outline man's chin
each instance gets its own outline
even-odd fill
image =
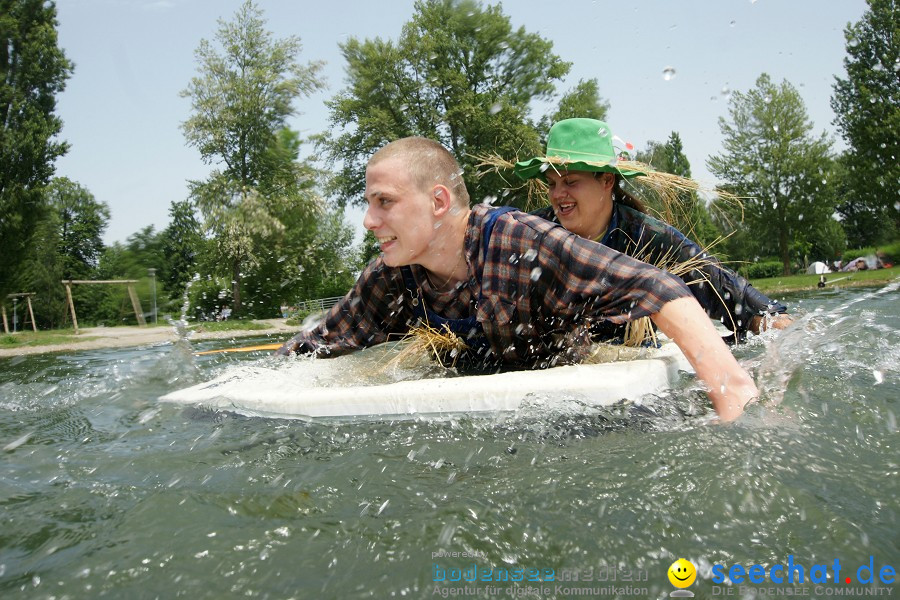
[[[404,266],[408,264],[408,262],[404,261],[393,255],[382,253],[382,260],[385,265],[392,268]]]

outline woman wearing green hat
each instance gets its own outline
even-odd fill
[[[650,263],[675,271],[688,285],[693,294],[709,315],[731,329],[739,341],[748,330],[758,334],[766,326],[765,315],[774,315],[773,327],[783,328],[792,322],[784,305],[771,300],[751,286],[746,280],[726,268],[714,257],[703,252],[699,246],[675,228],[648,215],[642,203],[622,188],[621,179],[648,178],[653,183],[663,182],[667,176],[653,178],[658,174],[641,171],[642,166],[619,159],[613,147],[613,137],[608,124],[595,119],[575,118],[557,122],[550,130],[545,156],[516,163],[514,172],[523,179],[544,177],[549,188],[550,206],[535,212],[540,216],[559,223],[574,233]],[[623,338],[622,327],[602,324],[596,332],[602,339]],[[682,272],[671,268],[683,264]]]

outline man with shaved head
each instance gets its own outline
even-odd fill
[[[508,207],[494,208],[480,204],[472,208],[458,162],[441,144],[425,138],[411,137],[392,142],[373,154],[367,166],[365,196],[368,206],[363,225],[377,237],[382,253],[363,270],[353,289],[329,311],[321,325],[292,337],[278,353],[310,353],[323,357],[339,355],[384,342],[390,335],[405,334],[418,323],[451,330],[466,342],[468,364],[482,367],[544,368],[573,360],[573,349],[591,321],[607,320],[618,324],[648,315],[663,333],[676,342],[708,389],[714,408],[723,421],[739,417],[746,403],[759,394],[753,381],[738,364],[685,284],[677,277],[570,232],[560,226]]]

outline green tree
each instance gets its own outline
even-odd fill
[[[61,263],[63,277],[67,279],[88,279],[97,266],[104,247],[102,236],[108,225],[110,214],[108,206],[102,202],[98,202],[88,190],[79,184],[63,177],[54,179],[49,186],[47,194],[49,205],[55,216],[57,228],[57,237],[56,251]]]
[[[372,232],[367,230],[358,250],[358,259],[361,266],[365,266],[380,254],[380,250],[377,239]]]
[[[224,167],[212,173],[206,182],[191,182],[191,196],[203,217],[205,226],[215,240],[216,265],[226,265],[232,282],[232,302],[236,313],[241,310],[241,282],[245,269],[255,265],[272,237],[282,233],[285,227],[274,214],[285,200],[297,198],[297,186],[290,183],[296,164],[278,161],[272,150],[278,143],[278,135],[289,117],[295,113],[294,101],[321,86],[317,78],[321,64],[300,65],[296,58],[302,48],[298,37],[276,40],[266,29],[261,10],[248,0],[236,13],[232,22],[220,20],[216,39],[221,49],[203,39],[196,53],[200,73],[182,94],[192,101],[192,116],[182,125],[188,144],[197,147],[206,164],[219,163]],[[275,181],[288,182],[281,186],[271,185]],[[283,168],[288,175],[272,172]]]
[[[900,8],[896,0],[868,0],[869,8],[858,23],[849,24],[845,30],[847,56],[844,60],[846,78],[836,78],[831,104],[836,116],[835,123],[850,147],[843,162],[848,178],[848,194],[837,207],[852,243],[857,246],[875,245],[896,236],[900,228],[900,101],[900,81],[897,70],[900,63]]]
[[[97,269],[97,278],[107,280],[126,279],[139,281],[135,287],[145,318],[149,323],[152,319],[152,299],[155,290],[157,302],[157,312],[166,310],[165,299],[167,295],[165,283],[162,277],[157,276],[154,283],[148,269],[153,268],[161,271],[164,263],[164,236],[162,232],[156,232],[154,226],[149,225],[129,236],[124,244],[116,242],[103,250]],[[137,323],[125,286],[116,286],[91,286],[78,292],[92,295],[90,302],[82,302],[82,307],[78,309],[80,319],[113,325]]]
[[[19,265],[18,280],[23,288],[36,294],[32,299],[35,317],[39,328],[56,328],[61,326],[66,317],[66,302],[64,288],[61,282],[63,278],[62,265],[58,252],[59,240],[58,216],[49,210],[35,229],[32,239],[31,248],[26,257]]]
[[[558,104],[557,110],[551,115],[543,117],[538,125],[541,146],[544,146],[549,131],[553,124],[561,120],[572,118],[590,118],[605,121],[610,104],[600,96],[598,80],[594,79],[585,81],[581,79],[574,89],[563,95]]]
[[[653,195],[638,189],[638,194],[646,201],[648,205],[664,219],[703,247],[708,247],[719,238],[719,231],[714,225],[705,203],[694,193],[683,193],[674,206],[665,206]],[[654,169],[688,178],[692,177],[690,163],[684,152],[683,144],[678,132],[673,131],[666,142],[648,141],[646,150],[637,152],[635,160],[651,165]]]
[[[247,290],[253,290],[255,300],[247,312],[256,316],[278,315],[281,304],[293,305],[299,300],[344,294],[351,287],[355,277],[354,269],[355,261],[351,255],[353,229],[344,223],[342,210],[327,210],[314,191],[320,177],[317,172],[299,160],[300,146],[300,134],[285,128],[279,134],[269,154],[273,177],[264,183],[261,190],[292,190],[273,210],[273,214],[284,227],[282,231],[272,237],[247,274]]]
[[[831,218],[836,200],[828,185],[832,169],[829,141],[824,133],[817,137],[812,135],[813,125],[808,118],[805,106],[797,90],[787,80],[776,86],[765,72],[757,79],[755,88],[745,93],[734,92],[729,103],[730,121],[720,116],[719,123],[724,139],[722,153],[709,158],[707,164],[710,171],[726,182],[726,187],[744,198],[744,216],[748,234],[762,254],[774,254],[781,259],[785,275],[791,272],[791,247],[810,242],[815,226]]]
[[[17,272],[21,271],[21,262],[30,249],[30,240],[45,213],[42,187],[47,184],[54,171],[54,160],[66,152],[68,145],[55,139],[62,126],[61,120],[55,115],[56,95],[61,92],[73,68],[58,45],[55,4],[41,0],[0,0],[0,166],[0,278],[0,299],[15,290]]]
[[[350,39],[340,47],[345,58],[348,86],[329,102],[332,133],[319,137],[325,158],[340,169],[331,186],[340,202],[362,202],[365,164],[372,153],[387,142],[410,135],[426,136],[444,144],[461,161],[473,202],[481,202],[509,185],[494,173],[477,180],[473,177],[478,156],[496,152],[507,157],[541,150],[537,131],[527,120],[530,101],[552,97],[555,82],[565,76],[571,66],[552,53],[552,43],[522,29],[515,30],[499,6],[484,6],[471,0],[419,0],[411,20],[404,25],[399,41]]]
[[[65,297],[61,279],[94,279],[104,248],[102,236],[108,224],[110,215],[108,207],[103,202],[98,202],[86,188],[66,178],[54,178],[45,189],[44,203],[48,208],[46,216],[37,227],[28,257],[21,263],[20,280],[29,290],[36,293],[35,301],[36,318],[41,326],[56,327],[65,319]],[[76,299],[80,301],[95,299],[97,291],[84,288],[75,288]]]
[[[194,208],[189,200],[172,202],[169,209],[170,223],[162,233],[163,266],[159,276],[169,291],[171,300],[181,299],[187,284],[198,270],[198,263],[204,244],[200,223],[197,219]]]

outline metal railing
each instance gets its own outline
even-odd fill
[[[316,299],[302,301],[297,303],[297,309],[301,311],[315,312],[327,310],[339,302],[344,297],[342,296],[336,297]]]

